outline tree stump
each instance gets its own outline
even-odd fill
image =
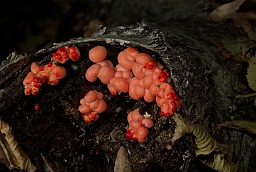
[[[193,136],[189,134],[177,140],[170,150],[165,147],[169,144],[175,128],[175,122],[170,118],[160,117],[158,108],[155,103],[149,103],[133,100],[125,93],[112,97],[104,84],[98,81],[91,83],[87,81],[84,76],[86,69],[93,63],[88,60],[88,52],[93,46],[104,45],[108,51],[108,57],[116,65],[118,53],[128,46],[135,47],[140,52],[147,52],[170,73],[171,83],[184,104],[178,113],[184,118],[194,123],[204,126],[217,141],[228,146],[228,156],[238,167],[238,171],[253,171],[255,167],[255,157],[254,153],[256,150],[254,137],[244,132],[228,129],[218,129],[217,124],[235,119],[255,120],[256,109],[251,101],[244,103],[238,103],[234,100],[236,95],[251,92],[245,81],[241,81],[241,75],[247,69],[239,63],[233,61],[227,62],[223,61],[219,58],[222,39],[221,35],[227,35],[235,39],[236,32],[227,26],[223,26],[212,24],[172,22],[167,25],[156,25],[142,22],[135,25],[109,28],[104,27],[100,28],[91,37],[73,39],[66,42],[58,43],[48,49],[41,50],[34,54],[10,54],[0,67],[1,74],[0,87],[0,109],[1,119],[12,127],[15,138],[22,149],[29,157],[39,171],[43,171],[43,164],[55,171],[113,171],[115,159],[120,146],[124,146],[129,152],[128,156],[133,169],[137,171],[152,171],[156,170],[163,171],[204,171],[210,169],[196,158],[194,151],[194,145]],[[25,96],[22,81],[30,70],[31,63],[36,62],[43,65],[49,62],[52,54],[59,46],[76,45],[81,53],[80,59],[75,62],[69,61],[63,65],[67,71],[67,76],[56,86],[43,85],[38,95]],[[148,141],[144,143],[126,140],[124,136],[127,125],[126,115],[132,110],[138,107],[148,112],[153,116],[156,125],[150,131]],[[108,105],[107,111],[102,114],[99,120],[90,125],[85,124],[78,109],[80,98],[91,89],[96,89],[103,92]],[[240,69],[241,74],[231,70],[235,66]],[[35,103],[41,105],[39,110],[34,110]]]

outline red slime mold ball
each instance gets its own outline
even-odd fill
[[[103,46],[95,46],[97,47],[93,47],[89,52],[89,58],[92,62],[97,63],[102,62],[107,56],[107,49]]]
[[[138,141],[141,142],[145,142],[147,139],[147,137],[149,133],[148,129],[145,127],[139,127],[136,134],[137,138]]]

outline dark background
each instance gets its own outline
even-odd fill
[[[15,51],[22,54],[25,53],[33,53],[43,48],[50,48],[54,42],[61,42],[73,38],[85,36],[85,26],[89,25],[91,21],[95,20],[99,21],[102,25],[109,26],[126,25],[133,24],[142,20],[145,20],[156,23],[169,23],[174,20],[183,22],[187,20],[200,19],[205,18],[209,21],[206,15],[217,7],[224,3],[231,2],[231,0],[159,0],[155,1],[147,0],[131,0],[127,1],[121,0],[48,0],[41,1],[27,0],[9,0],[0,6],[0,26],[1,30],[0,35],[0,45],[1,49],[0,54],[0,61],[6,58],[10,53]],[[240,7],[239,11],[255,10],[256,6],[254,0],[248,0]],[[256,26],[255,22],[251,21],[252,26]],[[223,23],[232,24],[229,20]]]
[[[0,35],[0,45],[1,49],[0,54],[0,60],[2,60],[12,52],[15,51],[22,54],[25,53],[33,53],[43,48],[48,48],[55,42],[67,41],[68,39],[83,36],[83,27],[88,24],[91,19],[97,18],[98,20],[105,21],[107,17],[107,11],[104,9],[111,5],[111,3],[97,0],[69,0],[65,1],[57,0],[46,0],[42,1],[26,0],[17,1],[11,0],[5,2],[5,5],[0,5],[0,26],[1,30]]]
[[[33,53],[43,48],[50,48],[54,42],[59,42],[66,41],[69,39],[84,36],[85,26],[95,19],[105,26],[122,25],[127,24],[125,25],[133,24],[143,19],[154,22],[160,22],[174,20],[187,20],[204,11],[210,11],[214,7],[209,0],[159,0],[157,1],[143,0],[138,1],[134,0],[127,1],[119,0],[46,0],[42,1],[26,0],[9,0],[0,6],[0,26],[1,30],[0,35],[0,48],[1,46],[0,57],[1,61],[7,57],[10,53],[15,51],[22,54],[27,53]]]

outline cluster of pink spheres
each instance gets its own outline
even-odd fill
[[[91,123],[93,121],[97,121],[99,118],[99,113],[106,111],[107,107],[107,105],[103,98],[103,94],[102,93],[95,90],[92,90],[85,94],[85,95],[80,101],[79,111],[83,114],[84,121],[87,123]]]
[[[148,137],[149,132],[148,128],[152,128],[154,125],[154,123],[149,114],[144,115],[144,116],[139,113],[139,109],[135,109],[135,110],[130,112],[127,117],[127,120],[129,124],[129,126],[127,129],[125,137],[130,140],[136,140],[140,142],[145,142],[147,139],[147,135]]]
[[[164,70],[162,65],[158,64],[155,60],[153,60],[149,54],[145,53],[139,53],[136,49],[132,47],[128,47],[124,50],[119,53],[117,57],[118,63],[115,67],[110,60],[105,60],[107,56],[107,51],[105,47],[101,46],[96,46],[89,51],[89,59],[95,63],[88,68],[85,74],[86,79],[92,83],[98,79],[103,83],[108,85],[107,86],[112,95],[115,95],[119,92],[128,93],[132,99],[139,100],[143,99],[147,102],[151,102],[156,101],[158,105],[161,109],[160,115],[170,117],[173,113],[181,108],[182,103],[174,91],[173,87],[168,83],[171,78],[168,78],[169,74]]]
[[[173,88],[169,83],[170,82],[169,73],[148,54],[138,52],[134,47],[128,47],[119,53],[117,57],[118,63],[115,67],[110,60],[106,60],[107,55],[107,49],[103,46],[94,46],[89,52],[89,59],[95,63],[86,70],[85,77],[89,82],[95,82],[98,78],[103,84],[107,84],[107,87],[113,96],[120,92],[128,93],[131,98],[135,100],[140,100],[142,99],[147,102],[151,102],[156,101],[157,105],[161,108],[160,115],[168,117],[172,116],[175,111],[180,110],[182,103],[176,94]],[[43,83],[54,85],[58,84],[60,79],[64,78],[66,75],[66,70],[64,67],[56,65],[59,63],[64,64],[69,59],[76,61],[80,58],[80,52],[76,46],[64,46],[59,48],[56,52],[52,54],[51,62],[43,66],[39,66],[37,63],[33,62],[31,66],[31,70],[23,81],[26,95],[35,95],[39,93],[39,90]],[[90,123],[99,119],[99,113],[103,113],[107,109],[107,105],[103,98],[103,94],[95,90],[90,90],[80,101],[80,105],[78,109],[81,112],[85,122]],[[136,109],[128,114],[127,118],[129,125],[126,132],[126,138],[132,140],[137,140],[140,142],[145,142],[149,133],[148,128],[153,127],[154,123],[150,115],[147,114],[143,116],[139,113],[139,109]]]
[[[169,73],[163,69],[163,66],[159,64],[154,60],[153,60],[149,54],[138,52],[134,47],[128,47],[119,53],[117,57],[118,63],[115,67],[110,60],[105,60],[107,56],[107,49],[103,46],[95,46],[89,52],[89,59],[95,63],[88,68],[85,74],[86,79],[90,82],[95,82],[98,78],[102,83],[107,84],[108,89],[111,93],[111,95],[115,95],[120,92],[128,93],[132,99],[139,100],[143,99],[147,102],[151,102],[156,101],[157,104],[161,109],[160,115],[168,117],[172,115],[175,111],[180,110],[182,103],[174,91],[173,87],[167,82],[170,82]],[[148,128],[153,127],[154,123],[149,115],[144,116],[139,113],[138,109],[136,109],[129,113],[127,118],[129,125],[127,129],[125,137],[131,140],[137,140],[140,142],[145,142],[149,133]]]
[[[75,46],[64,46],[66,47],[62,47],[58,48],[57,52],[53,53],[51,60],[52,61],[47,64],[42,66],[39,66],[36,62],[32,62],[31,67],[31,72],[29,72],[23,81],[25,95],[31,95],[29,94],[35,95],[39,93],[39,90],[43,83],[47,83],[52,85],[56,85],[58,84],[60,79],[64,78],[66,75],[66,70],[63,66],[59,66],[55,63],[64,63],[69,59],[73,59],[71,60],[76,61],[80,58],[80,53],[77,47]]]

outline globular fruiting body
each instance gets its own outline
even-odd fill
[[[97,47],[93,47],[89,52],[89,58],[92,62],[97,63],[102,62],[107,56],[107,51],[105,47],[103,46],[95,46]]]
[[[150,103],[156,101],[157,105],[161,108],[160,113],[161,116],[169,117],[173,115],[175,111],[180,110],[182,103],[174,91],[170,83],[169,73],[148,54],[139,52],[133,47],[128,47],[124,50],[119,53],[117,57],[118,63],[115,67],[113,71],[110,72],[111,67],[109,67],[113,65],[110,61],[111,65],[105,64],[109,68],[102,72],[103,76],[99,77],[102,66],[98,64],[104,62],[107,55],[106,49],[101,46],[98,46],[91,49],[89,53],[89,57],[95,64],[88,68],[86,72],[86,79],[91,82],[96,81],[97,77],[104,83],[108,85],[106,86],[113,96],[119,92],[128,93],[131,98],[135,100],[143,100]],[[128,122],[129,126],[126,131],[125,137],[130,140],[136,140],[140,142],[145,142],[149,133],[148,127],[149,128],[153,127],[154,123],[152,119],[148,117],[146,118],[139,113],[138,108],[129,113],[127,117]],[[96,54],[93,58],[90,58],[92,52]],[[102,52],[95,53],[97,49]],[[102,80],[103,77],[106,81]]]
[[[138,108],[129,113],[127,116],[127,120],[129,124],[129,125],[126,131],[125,137],[130,140],[136,140],[140,142],[144,142],[147,141],[147,137],[149,133],[149,132],[148,128],[152,128],[154,125],[154,123],[150,115],[147,114],[143,116],[144,115],[141,115]]]
[[[84,120],[86,123],[90,123],[93,121],[97,121],[99,118],[99,113],[103,113],[107,108],[107,103],[104,101],[102,93],[95,90],[90,90],[92,91],[87,92],[84,97],[80,100],[80,105],[78,108],[78,109],[82,115]]]
[[[34,108],[37,112],[39,110],[40,106],[37,102],[34,106]]]
[[[25,95],[31,95],[29,94],[35,95],[39,93],[39,90],[43,83],[47,83],[51,85],[56,85],[58,84],[60,79],[64,78],[66,75],[66,70],[64,67],[58,66],[55,64],[51,62],[43,66],[39,66],[36,62],[33,62],[31,65],[31,72],[29,72],[23,81],[23,84],[25,89],[24,91]]]
[[[115,73],[114,68],[112,62],[108,60],[104,60],[104,61],[94,64],[88,68],[85,74],[86,79],[90,82],[93,82],[97,80],[98,79],[104,84],[108,84],[113,77],[114,77]]]
[[[56,85],[58,84],[60,79],[64,78],[66,75],[66,70],[63,66],[58,66],[57,63],[65,63],[69,58],[73,60],[73,61],[77,61],[80,57],[80,53],[77,47],[75,46],[70,46],[72,47],[67,46],[63,46],[58,48],[56,52],[52,53],[51,61],[45,65],[39,65],[35,62],[32,62],[31,66],[31,70],[27,75],[23,81],[25,95],[31,95],[29,94],[35,95],[39,93],[39,90],[43,83],[47,83],[51,85]]]
[[[128,93],[131,98],[135,100],[143,100],[150,103],[156,101],[158,106],[161,108],[160,115],[170,117],[175,111],[180,109],[182,104],[180,100],[174,91],[170,83],[170,75],[167,71],[163,69],[163,66],[157,63],[149,54],[145,53],[138,52],[134,47],[128,47],[119,53],[117,57],[118,63],[114,69],[112,61],[106,60],[105,59],[107,55],[106,49],[101,46],[93,47],[89,52],[89,58],[94,60],[92,62],[98,62],[88,68],[85,75],[87,80],[91,82],[96,81],[98,77],[102,82],[102,83],[107,84],[108,89],[111,93],[111,95],[117,95],[118,92]],[[90,58],[92,52],[94,53],[93,58]],[[96,53],[96,50],[103,51]],[[162,96],[162,94],[168,95],[170,96]]]
[[[115,65],[108,59],[108,54],[107,49],[103,46],[96,46],[89,50],[88,56],[90,61],[95,63],[88,67],[85,73],[86,80],[90,82],[94,82],[98,79],[102,83],[107,85],[107,88],[113,96],[117,95],[119,93],[127,93],[131,99],[138,100],[143,100],[149,103],[156,101],[156,103],[160,109],[160,116],[171,117],[175,111],[180,110],[182,103],[170,83],[171,82],[170,75],[161,64],[158,64],[148,53],[140,52],[136,49],[129,46],[117,55],[117,64]],[[57,48],[57,51],[52,54],[51,61],[45,65],[38,65],[35,61],[31,65],[31,72],[28,73],[23,82],[26,95],[35,95],[39,93],[39,90],[43,83],[54,85],[58,84],[60,79],[64,78],[66,75],[66,70],[62,65],[68,60],[77,61],[80,56],[80,52],[76,46],[65,46]],[[81,114],[85,122],[89,124],[99,119],[101,113],[105,112],[107,109],[107,104],[103,98],[104,97],[102,93],[95,90],[89,90],[80,101],[78,109]],[[129,125],[126,131],[125,138],[132,140],[136,140],[139,142],[146,142],[148,138],[149,130],[154,126],[154,122],[149,114],[141,115],[138,108],[128,114],[127,119]]]
[[[172,116],[175,111],[180,110],[181,106],[182,106],[182,102],[181,101],[175,93],[173,88],[170,84],[166,83],[163,84],[159,86],[161,87],[157,90],[156,102],[157,104],[161,109],[160,114],[162,116],[168,116],[166,117]]]
[[[72,59],[70,60],[76,61],[78,60],[80,56],[80,52],[76,46],[70,46],[72,47],[66,46],[62,46],[57,49],[57,51],[52,54],[51,61],[58,62],[64,64],[67,60]]]

